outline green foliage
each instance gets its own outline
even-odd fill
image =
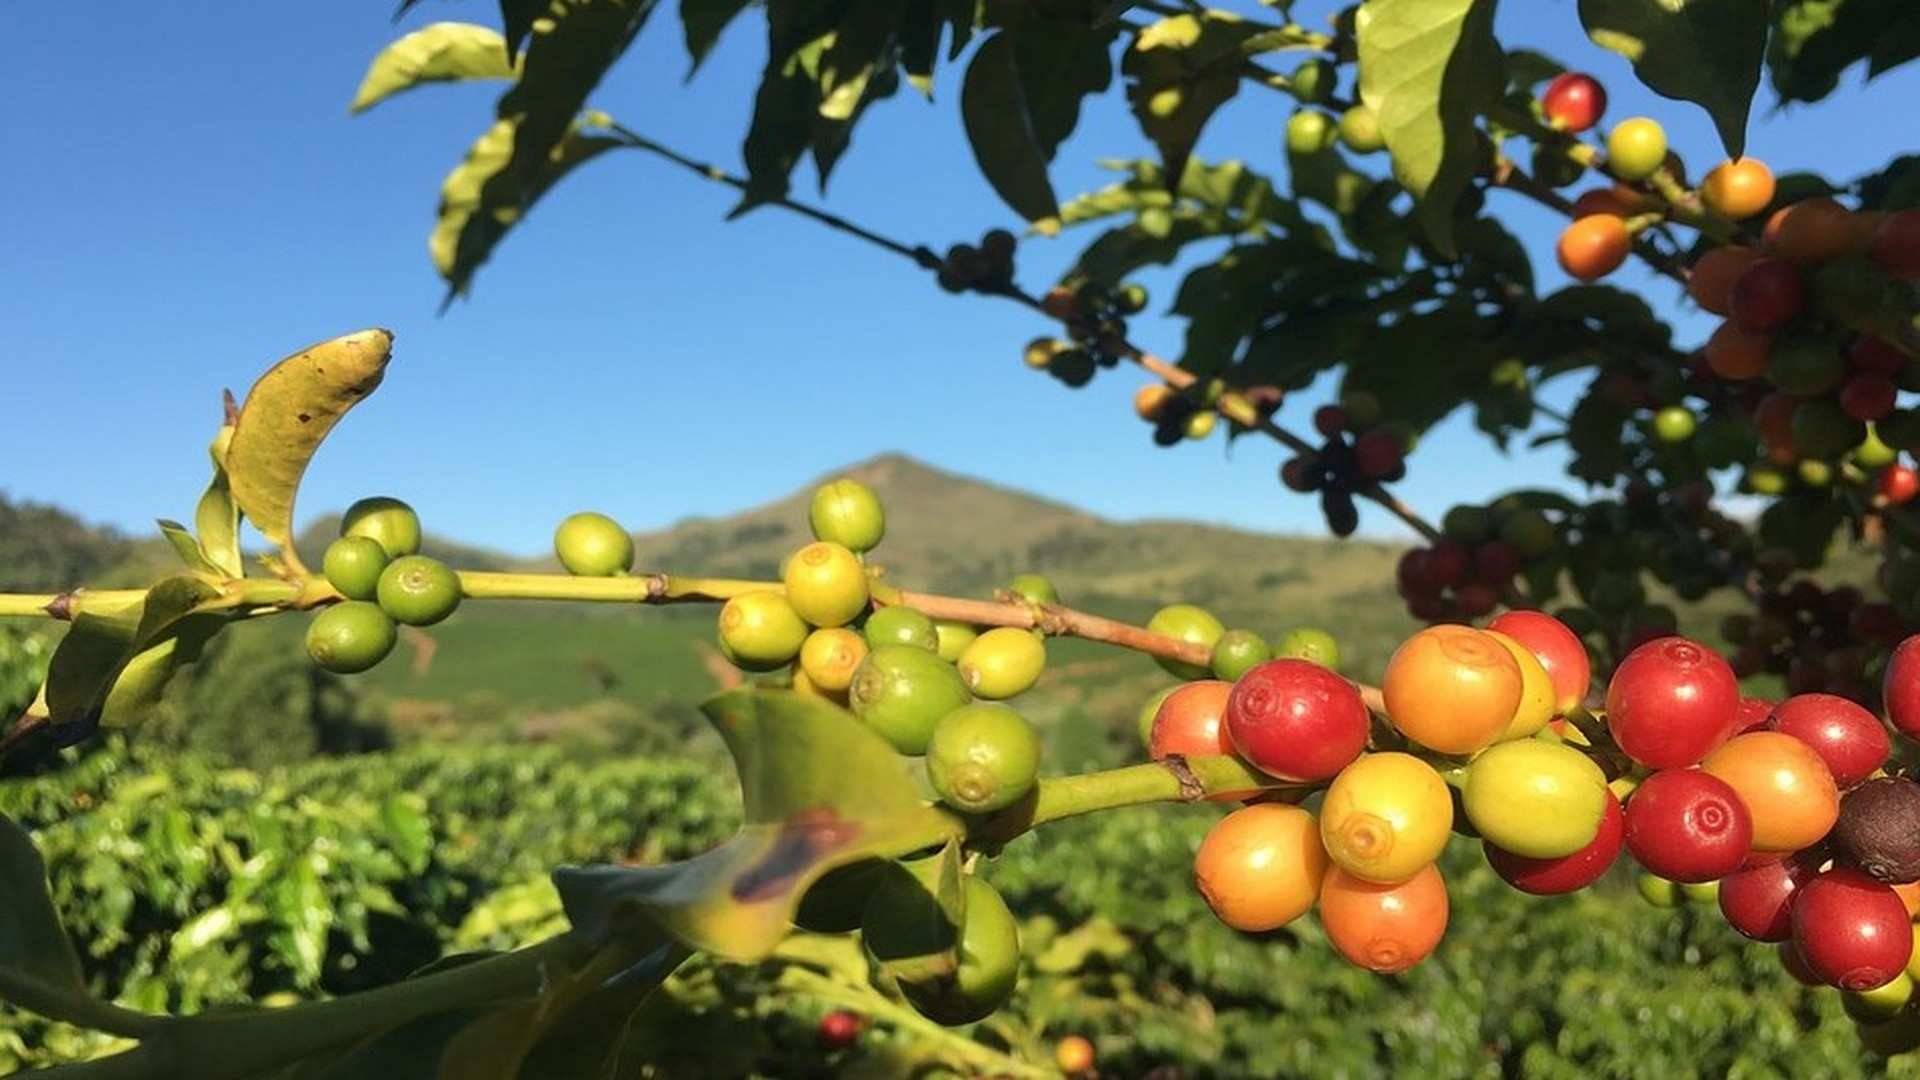
[[[1668,5],[1655,0],[1580,0],[1580,18],[1595,43],[1627,57],[1646,86],[1667,97],[1698,103],[1710,114],[1730,157],[1739,158],[1744,151],[1749,105],[1760,80],[1760,68],[1767,41],[1767,0]]]
[[[435,23],[397,39],[375,58],[354,97],[349,109],[359,113],[398,93],[431,82],[513,78],[518,72],[502,35],[488,28],[465,23]]]
[[[1816,101],[1833,92],[1845,70],[1865,60],[1869,79],[1920,56],[1920,11],[1901,0],[1784,0],[1773,5],[1773,31],[1766,50],[1772,84],[1784,102]]]

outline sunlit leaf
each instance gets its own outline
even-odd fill
[[[156,522],[164,538],[187,567],[195,572],[217,576],[220,572],[205,556],[191,531],[181,523],[166,519],[161,519]]]
[[[350,104],[350,111],[359,113],[394,95],[427,83],[514,78],[515,68],[502,35],[488,27],[456,22],[433,23],[392,42],[375,57]]]
[[[1204,125],[1217,109],[1236,94],[1241,77],[1242,47],[1258,28],[1225,12],[1209,11],[1202,14],[1184,14],[1166,17],[1140,30],[1123,58],[1122,69],[1128,79],[1128,99],[1140,128],[1159,149],[1167,177],[1180,177]]]
[[[196,538],[201,554],[217,572],[229,578],[238,578],[245,575],[239,538],[239,508],[232,495],[226,460],[234,430],[233,425],[223,425],[210,448],[213,474],[208,487],[196,505],[194,524]]]
[[[349,410],[379,385],[391,355],[392,333],[383,329],[367,329],[313,345],[279,362],[255,383],[243,403],[225,459],[233,498],[240,510],[277,549],[289,568],[303,569],[293,545],[293,507],[299,486],[310,461],[325,437]]]
[[[1374,0],[1358,9],[1357,26],[1361,98],[1374,110],[1392,160],[1395,179],[1417,199],[1417,215],[1434,247],[1451,256],[1455,206],[1483,156],[1476,118],[1504,89],[1502,53],[1492,31],[1493,0]]]
[[[592,939],[613,933],[631,911],[644,923],[661,927],[688,945],[729,959],[751,960],[766,956],[789,930],[791,918],[805,889],[829,870],[868,857],[896,857],[960,834],[959,821],[925,802],[889,745],[843,710],[791,692],[742,689],[713,698],[704,709],[732,751],[742,790],[745,825],[733,840],[693,860],[664,866],[561,868],[554,877],[571,921]]]
[[[1643,84],[1665,97],[1697,103],[1709,113],[1730,157],[1743,154],[1750,103],[1758,85],[1768,30],[1768,0],[1579,0],[1580,17],[1592,41],[1629,59]]]
[[[1104,34],[1068,23],[1032,22],[1017,30],[1000,30],[981,45],[968,65],[961,91],[961,110],[971,149],[981,172],[1007,205],[1042,230],[1055,227],[1060,212],[1047,170],[1058,145],[1076,126],[1082,98],[1105,89],[1112,75]]]

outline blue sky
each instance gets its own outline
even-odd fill
[[[374,492],[412,500],[433,530],[521,553],[543,549],[559,517],[592,506],[642,529],[773,499],[835,466],[891,449],[1121,518],[1184,517],[1279,531],[1321,531],[1316,501],[1286,493],[1272,479],[1282,451],[1261,439],[1153,448],[1127,403],[1142,378],[1125,368],[1074,392],[1021,367],[1020,346],[1047,324],[1008,303],[946,295],[892,257],[773,209],[723,223],[734,195],[640,154],[608,156],[558,187],[480,274],[473,298],[436,317],[441,290],[424,251],[440,180],[489,120],[497,86],[425,88],[351,119],[344,108],[369,59],[398,32],[437,19],[494,20],[494,4],[429,1],[396,28],[388,0],[327,4],[121,3],[40,5],[0,22],[16,45],[0,78],[8,104],[0,198],[8,222],[0,272],[5,419],[0,425],[0,492],[58,503],[129,530],[191,512],[223,386],[240,391],[273,360],[311,341],[370,324],[395,329],[399,343],[386,386],[342,425],[314,465],[300,502],[303,519]],[[830,207],[890,235],[942,247],[1014,221],[978,176],[956,118],[957,69],[946,69],[931,106],[907,91],[867,113],[825,199]],[[752,11],[737,21],[691,86],[675,5],[666,3],[592,101],[631,127],[704,159],[735,168],[764,51],[764,19]],[[1779,171],[1813,167],[1847,178],[1885,160],[1890,125],[1920,94],[1912,66],[1862,88],[1857,68],[1831,103],[1779,113],[1762,87],[1750,147]],[[1657,114],[1696,174],[1720,156],[1704,113],[1645,93],[1620,59],[1584,41],[1571,0],[1504,4],[1503,40],[1544,49],[1605,79],[1613,94],[1609,118]],[[1424,441],[1402,493],[1430,513],[1522,483],[1561,484],[1556,453],[1499,456],[1458,417]],[[1210,123],[1197,152],[1282,175],[1281,132],[1291,99],[1249,86]],[[1105,182],[1095,158],[1149,155],[1115,83],[1057,155],[1055,187],[1069,193]],[[1561,283],[1550,253],[1555,220],[1515,198],[1495,198],[1537,254],[1544,288]],[[1177,355],[1180,323],[1158,316],[1179,275],[1144,274],[1156,301],[1133,335],[1151,350]],[[1024,244],[1022,282],[1044,285],[1091,234]],[[1292,399],[1281,419],[1305,431],[1315,395]],[[1404,536],[1394,520],[1369,510],[1363,530]],[[1699,316],[1679,311],[1685,340],[1705,336]],[[1654,282],[1656,302],[1676,311],[1677,287]],[[815,197],[810,166],[802,166],[795,192]],[[1631,267],[1621,284],[1654,281]]]

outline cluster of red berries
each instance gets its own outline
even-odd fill
[[[1373,483],[1398,481],[1406,475],[1405,457],[1411,440],[1404,430],[1381,423],[1382,410],[1376,396],[1365,392],[1349,392],[1336,404],[1323,405],[1314,412],[1313,425],[1324,441],[1317,451],[1299,454],[1285,462],[1280,469],[1281,482],[1290,489],[1302,493],[1319,492],[1330,530],[1337,536],[1349,536],[1358,525],[1352,497],[1353,490]]]
[[[956,244],[950,247],[944,258],[937,265],[937,280],[941,288],[952,293],[975,291],[994,293],[1004,292],[1012,286],[1017,240],[1013,233],[1005,229],[995,228],[983,234],[978,245]]]
[[[1872,695],[1872,670],[1883,655],[1906,635],[1906,622],[1892,604],[1867,601],[1859,589],[1848,585],[1825,589],[1811,580],[1804,579],[1761,593],[1756,599],[1756,614],[1737,613],[1722,620],[1722,634],[1736,650],[1730,661],[1741,678],[1766,671],[1784,676],[1789,693],[1831,692],[1854,700],[1869,700]]]
[[[1097,369],[1116,367],[1126,352],[1126,316],[1143,311],[1149,299],[1145,288],[1134,283],[1111,288],[1086,280],[1074,286],[1056,286],[1041,300],[1044,312],[1062,322],[1067,331],[1068,339],[1036,338],[1027,345],[1023,356],[1029,367],[1048,372],[1067,386],[1077,388],[1089,383]]]
[[[1456,506],[1443,519],[1443,538],[1428,547],[1411,549],[1401,557],[1396,574],[1397,587],[1411,615],[1426,622],[1484,617],[1492,612],[1528,561],[1551,552],[1557,543],[1557,528],[1542,512],[1503,499],[1488,507]]]

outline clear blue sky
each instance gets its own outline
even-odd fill
[[[119,3],[16,6],[0,23],[14,46],[0,80],[8,106],[0,197],[7,223],[0,262],[1,489],[133,530],[192,510],[223,385],[240,391],[271,361],[309,342],[370,324],[397,331],[397,357],[385,387],[341,426],[316,463],[300,503],[303,518],[379,491],[411,499],[434,530],[523,553],[543,549],[558,517],[595,506],[640,529],[773,498],[838,465],[891,449],[1123,518],[1183,516],[1271,530],[1320,531],[1317,506],[1273,482],[1281,450],[1259,439],[1154,449],[1127,405],[1140,377],[1123,369],[1076,393],[1021,367],[1019,346],[1047,326],[1013,304],[946,295],[887,255],[772,209],[723,223],[734,196],[641,154],[607,157],[560,186],[480,275],[473,299],[436,318],[441,289],[424,251],[440,180],[488,121],[497,86],[425,88],[351,119],[344,108],[369,58],[399,30],[437,19],[494,20],[494,4],[425,2],[397,29],[390,0],[321,4]],[[932,106],[906,91],[870,111],[833,180],[828,205],[889,234],[941,247],[1013,220],[978,177],[955,115],[956,69],[944,70]],[[592,104],[691,154],[735,168],[765,45],[762,15],[743,15],[690,87],[676,6],[666,2]],[[1858,68],[1835,103],[1778,114],[1763,87],[1750,145],[1780,171],[1813,165],[1845,178],[1881,161],[1920,88],[1912,66],[1861,89]],[[1623,62],[1584,41],[1570,0],[1504,4],[1502,34],[1599,74],[1614,91],[1610,119],[1651,111],[1697,171],[1719,157],[1705,114],[1641,91]],[[1520,451],[1504,461],[1458,417],[1422,444],[1404,493],[1431,512],[1523,482],[1560,484],[1558,455]],[[1291,100],[1249,86],[1209,125],[1198,151],[1283,174],[1280,134]],[[1095,158],[1148,154],[1115,81],[1056,159],[1056,188],[1067,193],[1105,182]],[[1043,285],[1090,234],[1027,243],[1022,281]],[[1501,195],[1553,287],[1550,217]],[[1136,320],[1136,337],[1154,350],[1177,355],[1180,323],[1153,315]],[[1301,395],[1282,416],[1304,430],[1314,398]],[[1148,274],[1158,312],[1178,277]],[[1369,511],[1364,529],[1400,536],[1395,521]],[[1678,290],[1656,283],[1654,295],[1671,309]],[[1682,334],[1697,341],[1704,324],[1688,315]],[[810,165],[795,189],[814,195]]]

